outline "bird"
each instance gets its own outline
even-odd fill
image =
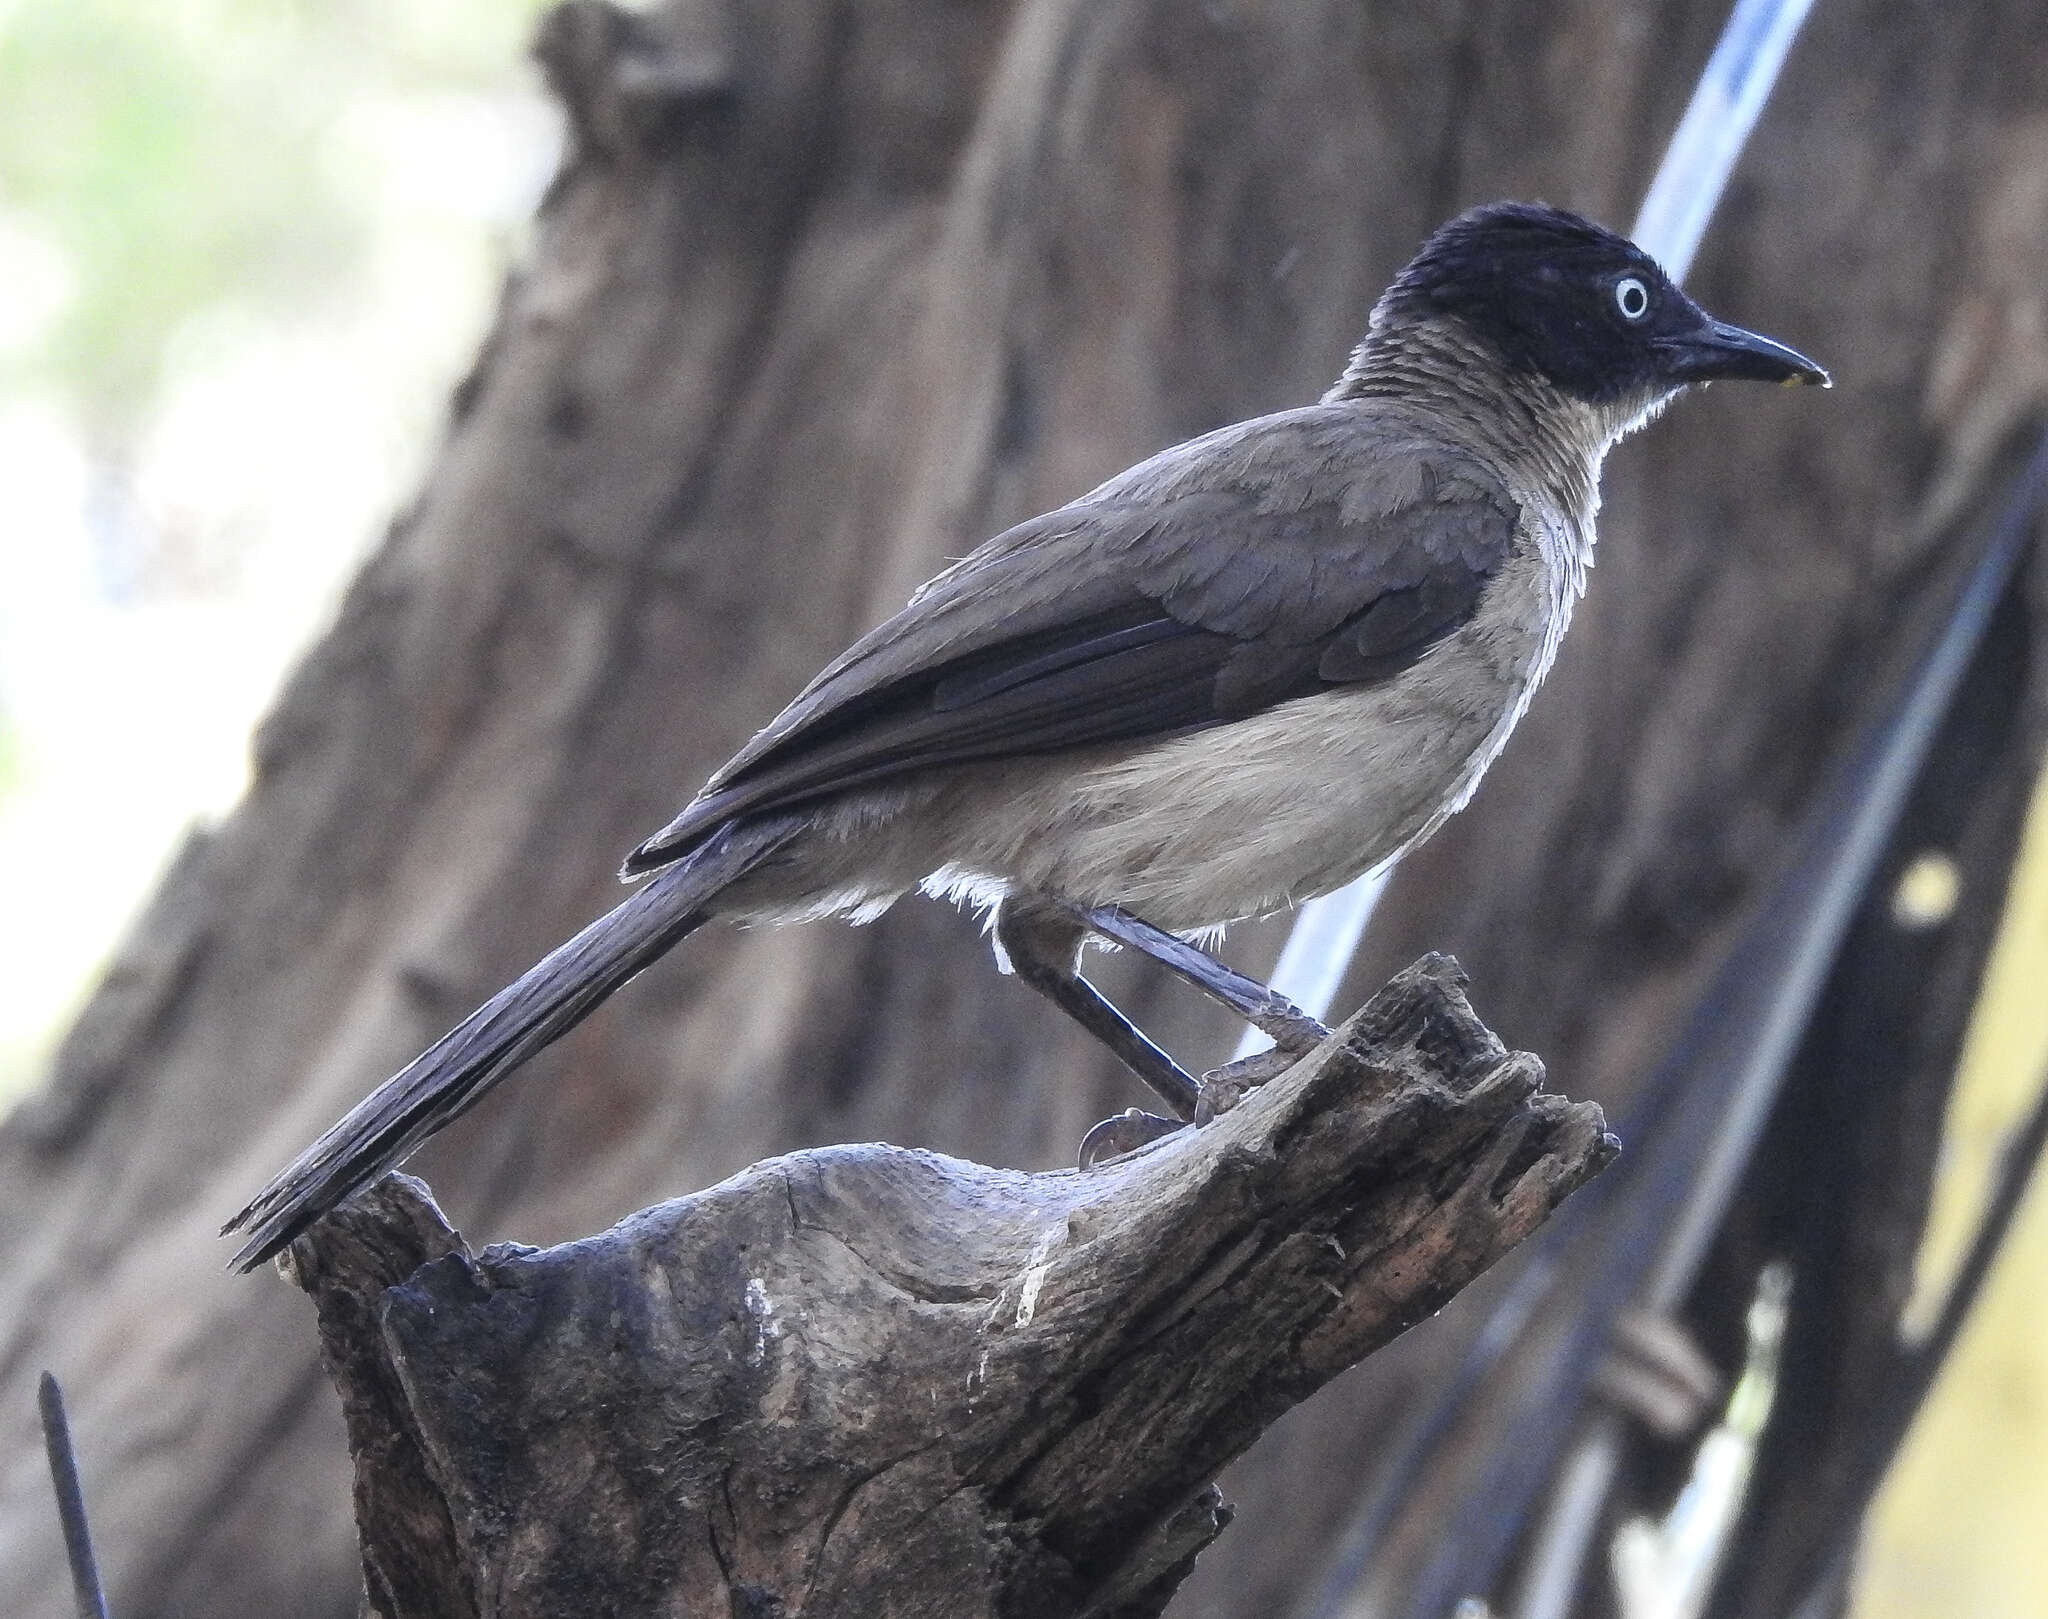
[[[1690,386],[1729,379],[1831,386],[1827,370],[1784,344],[1709,316],[1627,237],[1543,203],[1498,202],[1465,211],[1433,232],[1378,300],[1341,376],[1318,402],[1218,428],[1154,454],[1073,501],[1002,532],[918,588],[905,606],[831,662],[623,864],[633,893],[464,1019],[308,1147],[222,1229],[246,1235],[230,1265],[251,1270],[415,1148],[708,920],[869,919],[914,889],[986,907],[998,962],[1082,1024],[1162,1097],[1172,1116],[1130,1112],[1141,1137],[1199,1116],[1205,1089],[1080,975],[1080,946],[1093,935],[1152,954],[1297,1053],[1323,1034],[1315,1020],[1189,941],[1224,924],[1289,908],[1396,860],[1467,803],[1550,667],[1592,565],[1602,458]]]

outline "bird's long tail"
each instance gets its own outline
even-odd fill
[[[497,994],[374,1091],[299,1156],[223,1227],[223,1234],[246,1230],[249,1236],[230,1264],[247,1272],[279,1252],[314,1221],[403,1159],[423,1141],[467,1110],[511,1070],[574,1028],[612,993],[708,919],[707,902],[790,840],[796,826],[789,822],[723,827],[689,856],[647,880],[630,898],[574,936]]]

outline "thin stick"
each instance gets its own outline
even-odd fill
[[[49,1464],[73,1582],[76,1611],[80,1619],[108,1619],[108,1612],[96,1565],[62,1391],[55,1377],[45,1370],[40,1380],[38,1401]]]

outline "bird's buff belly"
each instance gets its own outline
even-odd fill
[[[1464,802],[1522,705],[1508,694],[1481,708],[1397,687],[1308,698],[1253,718],[1138,749],[1106,750],[1049,771],[1043,760],[973,768],[907,793],[882,790],[851,797],[793,862],[754,888],[762,909],[784,914],[879,909],[913,885],[984,901],[1015,887],[1054,893],[1081,903],[1120,903],[1165,928],[1190,930],[1277,910],[1330,891],[1397,854]],[[859,881],[849,859],[842,874],[838,853],[861,850]]]
[[[1336,889],[1405,849],[1465,799],[1477,779],[1498,714],[1443,713],[1383,691],[1317,696],[1242,722],[1181,738],[1080,774],[1071,782],[1066,803],[1037,834],[1024,827],[1010,850],[998,850],[1001,876],[1088,903],[1116,902],[1171,930],[1197,928],[1279,910]]]

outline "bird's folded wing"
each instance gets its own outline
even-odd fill
[[[1164,453],[1080,501],[1011,530],[924,587],[905,609],[851,648],[721,770],[686,810],[627,860],[629,874],[665,864],[732,817],[785,808],[920,769],[1160,738],[1228,722],[1333,686],[1390,678],[1468,619],[1511,547],[1519,509],[1503,487],[1462,453],[1440,445],[1392,444],[1338,420],[1327,405],[1248,423]]]

